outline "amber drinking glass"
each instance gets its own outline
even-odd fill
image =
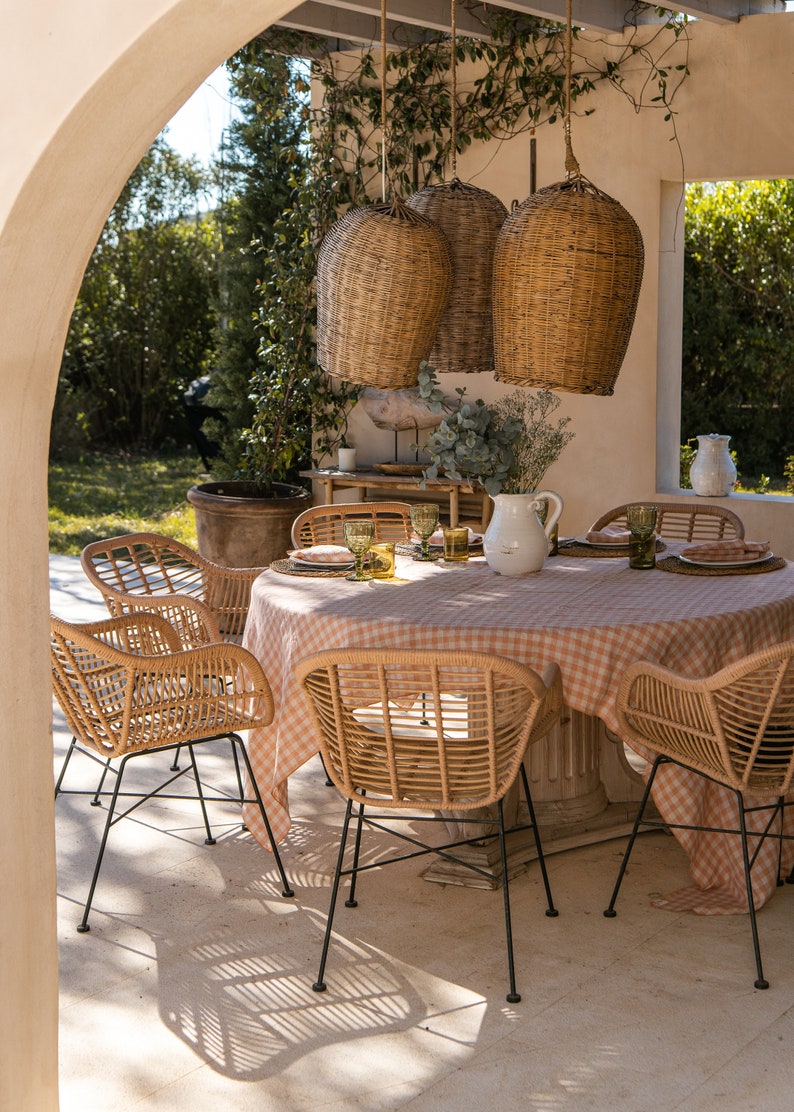
[[[344,523],[343,528],[344,542],[355,558],[355,571],[346,577],[349,580],[359,582],[372,580],[372,575],[363,569],[363,557],[371,547],[374,537],[374,521],[349,521]]]
[[[640,503],[628,505],[626,513],[627,523],[630,532],[629,553],[629,566],[634,569],[643,570],[655,568],[656,558],[656,538],[655,531],[657,519],[657,505]]]
[[[385,542],[372,545],[369,551],[369,569],[374,579],[390,579],[394,577],[395,571],[395,545],[391,542]]]
[[[437,527],[439,518],[439,508],[437,504],[422,503],[411,506],[410,510],[411,522],[414,530],[421,540],[421,553],[414,556],[414,560],[429,561],[437,558],[429,553],[429,541]]]
[[[466,561],[469,557],[469,531],[467,527],[448,527],[443,530],[444,542],[444,560],[453,562]]]

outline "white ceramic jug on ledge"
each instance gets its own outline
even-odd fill
[[[520,494],[500,494],[493,497],[494,512],[483,539],[484,555],[489,566],[500,575],[518,576],[540,571],[548,554],[551,533],[563,510],[563,500],[554,491],[542,490]],[[549,502],[544,528],[537,513],[543,506],[544,500]]]
[[[713,434],[697,436],[698,449],[690,468],[690,482],[695,493],[700,496],[709,497],[721,497],[729,495],[733,489],[737,476],[737,470],[730,456],[729,448],[730,436]]]

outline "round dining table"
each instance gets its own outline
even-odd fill
[[[275,713],[272,725],[250,732],[249,756],[277,841],[286,837],[290,827],[288,784],[289,776],[318,752],[309,706],[294,679],[295,663],[312,653],[333,647],[423,648],[487,651],[515,659],[539,671],[552,661],[561,668],[566,707],[595,719],[617,733],[615,698],[621,674],[635,661],[652,661],[694,678],[709,675],[761,648],[794,639],[794,565],[775,560],[773,571],[748,568],[738,574],[677,574],[662,569],[630,570],[627,557],[575,546],[547,559],[540,572],[514,578],[497,575],[481,557],[458,563],[416,561],[409,555],[397,555],[395,579],[351,583],[342,574],[316,573],[279,562],[255,580],[243,643],[260,660],[274,693]],[[734,852],[723,834],[686,843],[694,886],[659,900],[659,906],[711,913],[746,912],[743,874],[734,875]],[[659,770],[653,798],[662,816],[679,822],[702,806],[702,793],[727,792],[670,764]],[[770,840],[771,853],[761,852],[754,868],[755,897],[763,903],[777,882],[777,850]],[[252,810],[244,817],[264,846],[267,837]],[[668,541],[666,556],[684,547]]]

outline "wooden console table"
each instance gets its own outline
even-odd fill
[[[387,474],[371,470],[341,471],[337,468],[327,468],[301,471],[299,475],[321,484],[323,491],[323,504],[333,503],[335,489],[356,489],[362,502],[367,500],[367,489],[386,490],[391,497],[399,491],[418,491],[420,479],[407,475]],[[448,495],[449,505],[449,523],[453,526],[458,525],[460,517],[460,489],[480,500],[479,526],[482,531],[486,530],[491,514],[491,499],[485,490],[477,484],[470,484],[468,480],[453,480],[446,477],[427,481],[422,491]]]

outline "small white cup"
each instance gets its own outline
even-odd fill
[[[356,467],[356,448],[339,447],[338,452],[338,467],[340,471],[345,472],[354,471]]]

